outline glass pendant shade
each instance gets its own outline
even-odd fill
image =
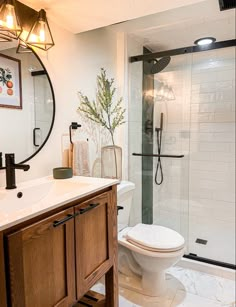
[[[19,40],[17,48],[16,53],[32,53],[32,51],[24,42]]]
[[[46,16],[46,12],[43,9],[39,11],[39,13],[38,17],[36,21],[33,25],[26,39],[26,43],[32,46],[45,50],[47,50],[54,46],[54,42],[51,33]]]
[[[8,42],[12,41],[12,40],[10,36],[7,32],[1,32],[0,30],[0,42]]]
[[[3,2],[3,3],[0,10],[0,32],[5,33],[10,38],[18,38],[22,31],[22,28],[17,17],[16,11],[15,10],[15,6],[13,0],[7,0]]]

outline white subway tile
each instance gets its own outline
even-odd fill
[[[200,132],[230,132],[234,131],[235,127],[235,124],[233,123],[201,123],[200,122],[199,127]]]
[[[212,152],[211,155],[211,159],[209,160],[218,161],[227,162],[231,162],[235,161],[235,154],[233,153]]]
[[[215,93],[215,102],[222,102],[220,103],[229,102],[233,102],[235,98],[235,93],[233,89],[229,90],[226,90],[218,92]]]
[[[215,162],[207,161],[190,161],[190,170],[195,170],[216,171],[216,170],[220,172],[228,172],[229,170],[229,164],[224,162],[219,162],[213,161]]]
[[[203,199],[197,199],[195,200],[191,200],[189,204],[189,214],[192,216],[196,216],[203,217],[211,219],[215,219],[223,221],[231,222],[235,222],[235,207],[233,203],[220,201],[222,202],[208,199],[204,199],[204,201],[201,200]]]
[[[192,123],[199,122],[199,123],[202,122],[208,122],[213,120],[214,116],[214,114],[208,113],[200,114],[202,113],[198,113],[194,114],[191,114],[191,121]]]
[[[213,142],[234,143],[235,141],[235,134],[230,132],[228,133],[224,133],[219,132],[215,133],[211,132],[199,132],[201,133],[196,132],[192,132],[191,135],[190,144],[193,142]]]
[[[190,161],[211,161],[212,153],[213,152],[194,152],[190,154]],[[228,162],[227,160],[226,162]]]
[[[190,126],[190,130],[191,132],[198,131],[199,131],[199,123],[193,123],[191,122]]]
[[[200,88],[200,93],[207,93],[211,92],[216,91],[216,82],[208,82],[204,83],[201,83]]]
[[[213,133],[212,140],[215,142],[230,142],[235,143],[235,133],[231,132],[226,133],[222,133],[218,132],[219,133]]]
[[[214,116],[214,120],[217,122],[230,122],[235,123],[235,113],[233,112],[226,112],[228,113],[224,112],[226,113],[215,113]]]
[[[228,69],[226,70],[221,70],[216,73],[215,72],[215,77],[216,81],[226,81],[235,80],[235,69]]]
[[[221,89],[225,89],[232,90],[234,87],[233,81],[231,80],[227,81],[217,81],[216,84],[216,88],[217,90]]]
[[[195,181],[196,186],[198,186],[198,182],[202,179],[204,178],[206,180],[218,181],[223,182],[221,181],[226,181],[230,178],[229,177],[231,178],[230,174],[225,172],[221,172],[216,169],[215,171],[208,171],[198,170],[192,169],[190,173],[190,182],[192,179],[193,183]]]
[[[235,202],[235,192],[234,194],[231,190],[223,189],[215,189],[213,195],[212,193],[212,198],[216,200],[220,200],[228,202]]]
[[[208,151],[221,152],[231,152],[232,147],[230,145],[232,144],[228,143],[224,143],[224,145],[220,144],[222,143],[218,143],[210,142],[212,143],[201,142],[199,145],[200,152],[201,151],[205,151],[210,152]]]
[[[200,109],[199,104],[195,103],[197,104],[191,104],[191,113],[198,113],[199,111],[199,107]]]

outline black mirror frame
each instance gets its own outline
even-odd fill
[[[36,52],[29,46],[28,47],[36,57],[40,63],[42,67],[45,71],[45,73],[47,76],[52,94],[53,104],[53,112],[52,119],[49,131],[48,132],[47,136],[43,142],[40,146],[34,153],[24,160],[19,163],[20,164],[22,164],[32,159],[35,155],[39,153],[46,143],[48,141],[49,137],[50,136],[54,125],[56,109],[55,96],[51,80],[47,71],[42,61]]]

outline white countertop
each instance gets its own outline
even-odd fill
[[[11,190],[7,190],[3,187],[0,188],[0,231],[20,223],[41,214],[61,206],[67,203],[84,197],[108,187],[119,183],[118,180],[99,178],[76,176],[69,179],[54,179],[51,176],[21,183],[18,184],[16,189]],[[23,194],[21,198],[18,198],[17,195],[20,191]]]

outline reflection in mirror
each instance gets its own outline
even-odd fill
[[[15,159],[16,163],[26,162],[40,150],[47,140],[51,131],[54,119],[55,109],[54,95],[50,80],[44,66],[34,52],[17,53],[16,42],[12,43],[0,43],[0,151],[4,160],[4,153],[15,153]],[[3,165],[6,163],[3,160]]]

